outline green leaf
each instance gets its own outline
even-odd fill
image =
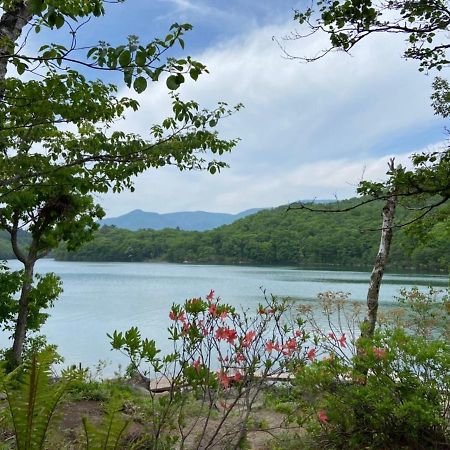
[[[146,53],[146,52],[141,51],[136,54],[135,61],[136,65],[140,66],[141,67],[145,66],[147,58]]]
[[[124,81],[128,87],[130,87],[132,82],[132,71],[128,69],[127,68],[124,72]]]
[[[185,79],[183,75],[184,74],[178,73],[176,76],[178,84],[180,85],[185,82]]]
[[[167,78],[166,84],[169,90],[176,90],[179,88],[180,84],[176,75],[172,75]]]
[[[95,4],[93,11],[94,16],[97,17],[101,16],[104,12],[103,7],[102,8],[101,3],[96,3],[98,4]]]
[[[55,17],[55,25],[57,29],[59,29],[63,26],[65,22],[64,17],[62,14],[57,14]]]
[[[56,14],[54,12],[47,14],[47,22],[50,28],[53,28],[55,24],[56,20]]]
[[[112,336],[109,334],[107,334],[107,337],[110,339],[112,348],[118,350],[125,344],[124,339],[122,333],[115,330]]]
[[[189,73],[191,78],[195,81],[197,80],[199,75],[199,71],[195,68],[191,68],[193,69],[190,69]]]
[[[146,90],[147,86],[147,81],[144,77],[140,76],[135,79],[133,85],[134,88],[137,93],[141,93]]]
[[[16,66],[18,74],[21,75],[24,73],[27,68],[27,65],[23,63],[18,63]]]
[[[151,44],[149,45],[148,45],[146,49],[146,53],[148,57],[152,57],[156,52],[157,49],[155,45]]]
[[[40,14],[45,8],[45,4],[43,0],[30,0],[29,3],[30,12],[34,14]]]
[[[115,69],[117,66],[117,58],[115,56],[111,56],[108,60],[107,62],[107,66],[110,68]]]
[[[88,58],[90,58],[97,50],[98,52],[98,48],[96,47],[91,48],[88,52],[87,55]]]
[[[130,65],[131,61],[131,55],[130,51],[126,50],[124,50],[119,56],[119,63],[122,68],[128,67]]]

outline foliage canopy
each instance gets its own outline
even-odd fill
[[[446,0],[376,0],[314,0],[309,8],[294,11],[294,20],[307,30],[293,33],[287,39],[302,39],[317,34],[325,34],[329,40],[329,46],[315,55],[292,56],[286,53],[289,57],[311,62],[319,59],[336,50],[349,52],[362,41],[373,35],[382,34],[400,34],[406,37],[404,57],[419,61],[419,71],[443,70],[449,65],[448,52],[450,45],[448,34],[450,27],[450,3]],[[393,195],[406,200],[406,204],[416,209],[418,220],[450,200],[450,157],[448,148],[443,148],[438,150],[412,155],[412,169],[394,165],[388,172],[388,180],[385,184],[365,181],[360,184],[358,192],[363,195],[369,195],[376,199]],[[437,114],[447,118],[450,104],[449,85],[446,79],[437,77],[433,84],[432,106]]]
[[[231,150],[238,141],[221,139],[214,129],[220,119],[232,113],[225,103],[220,103],[212,110],[201,109],[195,101],[183,101],[175,91],[189,78],[195,80],[208,70],[204,65],[188,56],[176,57],[178,49],[184,50],[184,34],[192,28],[189,24],[173,24],[164,38],[157,38],[145,44],[132,34],[124,44],[113,46],[104,41],[86,47],[80,44],[84,28],[90,20],[106,14],[105,1],[57,0],[2,0],[0,4],[0,210],[0,227],[9,234],[13,253],[24,265],[13,351],[15,361],[19,361],[28,323],[35,261],[64,241],[71,250],[90,238],[104,212],[94,199],[93,194],[133,188],[133,177],[148,169],[172,164],[182,170],[205,169],[213,174],[227,165],[214,157]],[[143,93],[163,77],[172,99],[172,114],[158,124],[150,125],[145,136],[121,130],[117,123],[129,111],[137,111],[140,103],[132,96]],[[119,97],[117,86],[100,80],[97,75],[119,74],[126,88],[130,88],[130,97]],[[25,248],[19,246],[18,237],[21,230],[29,230],[31,243]],[[59,43],[45,41],[56,29]],[[38,50],[33,50],[33,44],[43,41]]]

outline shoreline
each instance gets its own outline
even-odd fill
[[[372,271],[372,265],[336,265],[332,264],[328,265],[321,264],[301,265],[297,265],[286,263],[263,264],[250,262],[229,262],[219,261],[213,262],[191,261],[170,261],[158,259],[142,260],[143,261],[123,260],[107,260],[61,259],[49,257],[44,259],[62,263],[66,262],[87,263],[122,263],[145,264],[164,264],[175,265],[198,266],[219,266],[242,267],[271,268],[311,271],[351,272],[368,273]],[[405,268],[392,266],[387,268],[385,274],[390,275],[399,275],[406,274],[411,275],[450,276],[450,273],[443,269],[439,270],[428,270],[411,267]]]

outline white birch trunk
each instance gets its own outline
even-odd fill
[[[30,21],[31,17],[28,6],[28,0],[23,0],[16,3],[10,8],[4,12],[0,19],[0,101],[3,99],[4,91],[3,83],[6,77],[8,61],[10,57],[14,52],[14,47],[15,43],[21,34],[24,27]]]
[[[382,226],[380,243],[378,252],[371,275],[369,287],[367,295],[367,310],[362,329],[361,336],[367,338],[373,337],[377,319],[377,315],[379,303],[379,293],[382,280],[388,260],[393,233],[394,218],[397,202],[397,197],[392,194],[387,200],[382,212]]]

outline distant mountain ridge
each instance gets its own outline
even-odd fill
[[[328,214],[311,212],[305,209],[287,212],[287,205],[266,209],[215,229],[202,232],[171,229],[134,231],[113,227],[104,227],[97,231],[93,240],[86,243],[77,251],[69,252],[62,246],[55,251],[54,258],[61,260],[84,261],[125,261],[142,262],[149,261],[202,264],[246,264],[294,266],[311,268],[315,267],[371,269],[379,246],[379,232],[371,231],[380,227],[380,212],[384,205],[382,201],[375,201],[356,208],[361,202],[360,197],[341,201],[338,207],[349,209],[346,214]],[[417,237],[411,236],[402,228],[397,231],[390,252],[389,263],[391,269],[423,270],[436,272],[447,271],[450,263],[450,238],[436,224],[428,241],[422,242]],[[401,207],[397,212],[398,223],[406,223],[414,213]],[[319,209],[335,210],[335,205],[329,204]]]
[[[141,229],[150,229],[159,230],[167,228],[177,228],[188,231],[205,231],[229,224],[237,220],[259,212],[263,208],[253,208],[241,212],[237,214],[219,213],[200,211],[187,211],[161,214],[153,212],[146,212],[140,209],[137,209],[120,216],[101,220],[100,225],[114,226],[134,231]]]

